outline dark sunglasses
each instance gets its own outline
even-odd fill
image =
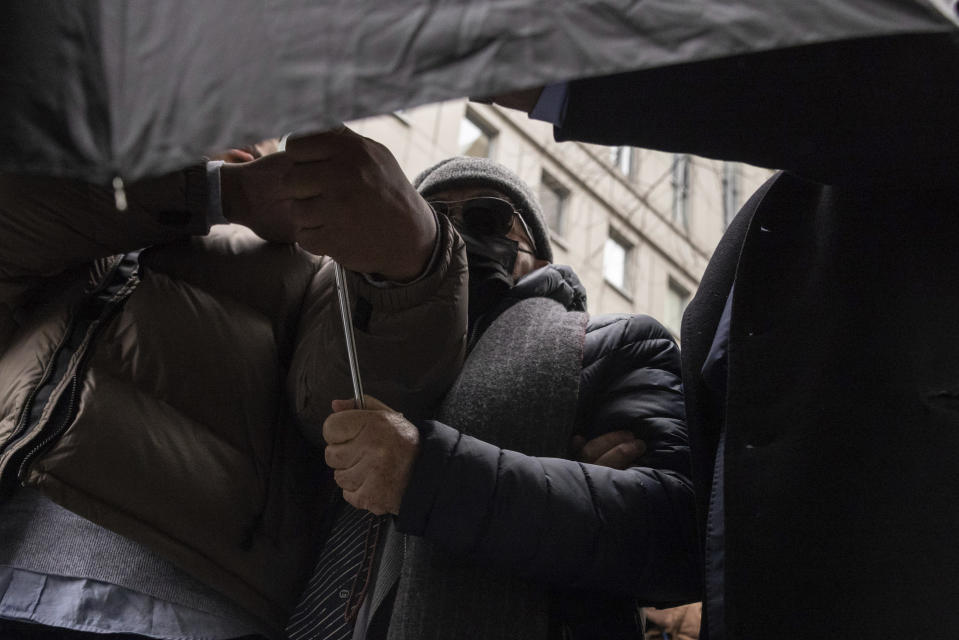
[[[480,236],[506,236],[512,228],[512,223],[514,215],[518,219],[524,230],[534,252],[536,251],[535,242],[525,222],[514,208],[511,202],[498,197],[486,196],[457,201],[429,201],[430,205],[440,214],[447,216],[457,228],[472,234]]]

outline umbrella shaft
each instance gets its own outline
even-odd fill
[[[335,278],[341,315],[354,394],[355,407],[360,410],[365,408],[362,385],[358,365],[349,297],[348,287],[344,268],[334,261]]]

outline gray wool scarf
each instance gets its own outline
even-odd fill
[[[534,456],[567,457],[577,402],[587,314],[567,311],[559,302],[545,298],[533,298],[521,301],[506,311],[489,327],[473,349],[437,415],[438,420],[483,441]],[[408,536],[405,541],[405,553],[388,636],[389,640],[433,640],[463,638],[483,638],[489,640],[527,640],[546,639],[548,628],[548,588],[518,577],[501,568],[471,563],[447,554],[421,538]]]

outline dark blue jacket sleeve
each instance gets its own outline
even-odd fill
[[[776,50],[570,82],[564,122],[556,131],[556,138],[610,145],[629,145],[750,163],[757,166],[789,170],[821,183],[883,183],[888,180],[954,181],[955,145],[941,144],[943,131],[952,130],[959,85],[956,81],[955,32],[877,38]]]
[[[450,552],[504,566],[523,575],[565,588],[598,590],[635,596],[644,604],[667,604],[700,598],[699,576],[695,560],[695,522],[679,371],[678,349],[668,333],[650,318],[622,316],[613,321],[593,323],[587,335],[577,421],[578,432],[589,438],[616,429],[630,429],[646,440],[648,450],[636,466],[622,471],[563,459],[531,457],[477,440],[435,420],[420,423],[421,449],[396,523],[401,531],[425,537]]]

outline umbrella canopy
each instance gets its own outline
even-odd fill
[[[115,176],[131,179],[179,168],[206,151],[247,143],[292,130],[304,132],[324,129],[343,121],[450,98],[502,92],[560,80],[852,38],[956,30],[955,3],[945,0],[762,0],[676,2],[672,0],[407,0],[398,3],[349,0],[132,0],[128,1],[14,0],[6,4],[0,34],[5,46],[0,51],[0,170],[77,177],[106,184]]]

